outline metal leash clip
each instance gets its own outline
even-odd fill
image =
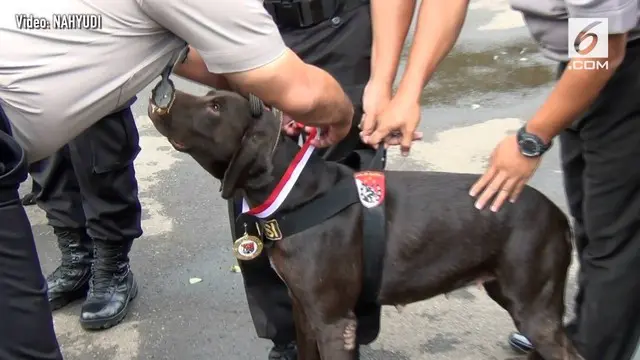
[[[161,74],[161,79],[151,92],[150,103],[154,114],[161,116],[169,113],[175,99],[175,86],[171,79],[169,78],[172,73],[175,66],[180,63],[184,62],[187,56],[189,49],[186,45],[177,55],[171,58],[171,59]]]

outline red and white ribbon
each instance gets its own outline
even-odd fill
[[[279,208],[285,200],[291,191],[305,167],[309,159],[315,148],[310,142],[318,136],[318,130],[314,128],[309,134],[291,163],[275,188],[265,202],[255,207],[250,209],[246,199],[243,199],[242,209],[242,213],[247,213],[259,218],[266,218],[274,214]],[[299,138],[299,145],[302,141],[302,134]]]

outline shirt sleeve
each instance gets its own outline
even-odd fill
[[[608,18],[609,34],[616,34],[625,33],[635,28],[638,24],[639,9],[638,0],[565,0],[570,17]]]
[[[245,71],[261,67],[275,60],[285,53],[286,47],[277,27],[271,16],[264,7],[262,0],[137,0],[144,12],[155,21],[188,43],[200,53],[211,73],[225,73]]]

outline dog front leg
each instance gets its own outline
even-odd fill
[[[356,336],[357,322],[355,314],[350,310],[346,317],[329,324],[323,323],[318,327],[317,334],[320,353],[322,360],[354,360],[358,359],[358,349]]]
[[[296,332],[296,339],[298,350],[298,360],[320,360],[320,356],[318,349],[316,337],[314,331],[309,322],[303,310],[303,308],[292,294],[290,294],[292,301],[293,314]]]

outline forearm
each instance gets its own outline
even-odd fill
[[[402,0],[398,1],[380,0],[371,0],[372,31],[373,35],[371,65],[371,81],[385,85],[392,86],[395,79],[402,50],[415,9],[416,5],[416,0]]]
[[[339,119],[350,120],[353,116],[353,104],[338,82],[326,72],[322,69],[311,66],[307,73],[306,87],[303,86],[302,91],[294,89],[283,96],[283,103],[296,103],[300,97],[306,97],[310,100],[304,108],[297,109],[291,108],[291,111],[286,111],[288,106],[284,104],[278,108],[282,110],[297,121],[305,125],[310,126],[321,127],[338,123]]]
[[[176,66],[174,70],[175,74],[187,79],[197,82],[204,85],[218,89],[229,89],[230,87],[228,82],[224,76],[209,72],[205,62],[194,48],[190,47],[188,55],[186,59],[183,63]]]
[[[545,102],[527,124],[527,131],[539,136],[543,141],[548,142],[566,128],[570,126],[572,122],[588,109],[614,74],[617,68],[624,58],[626,43],[626,35],[611,35],[609,39],[609,50],[608,69],[572,69],[573,61],[569,62],[568,66]]]
[[[423,0],[418,15],[417,25],[406,68],[398,89],[398,95],[418,101],[424,87],[438,66],[450,51],[457,40],[463,25],[468,6],[469,0]]]
[[[175,74],[214,88],[232,90],[246,96],[250,93],[254,93],[267,104],[278,108],[305,125],[318,127],[335,123],[336,119],[349,118],[353,110],[351,102],[337,81],[325,71],[319,68],[305,64],[299,60],[295,61],[290,55],[250,73],[218,75],[209,72],[204,61],[195,49],[191,48],[186,61],[175,68]]]
[[[304,63],[292,50],[286,50],[282,56],[274,61],[260,68],[247,72],[226,74],[227,79],[235,91],[244,94],[252,93],[259,97],[265,104],[278,108],[297,121],[309,126],[321,127],[351,118],[353,107],[349,99],[338,82],[326,70]]]

